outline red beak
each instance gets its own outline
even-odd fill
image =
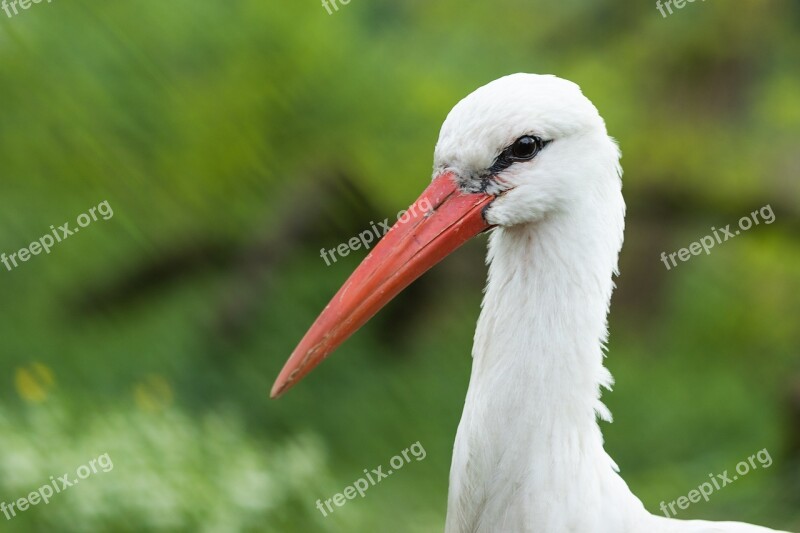
[[[272,399],[280,396],[307,374],[408,285],[467,241],[489,227],[483,217],[483,210],[495,197],[483,193],[463,194],[458,187],[451,172],[438,175],[407,212],[385,235],[335,295],[305,335],[284,366],[271,391]]]

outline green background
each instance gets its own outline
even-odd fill
[[[410,204],[428,181],[439,125],[456,101],[493,78],[514,72],[552,73],[576,81],[596,104],[622,149],[628,229],[610,319],[609,367],[618,385],[603,397],[616,422],[602,425],[608,449],[629,485],[651,512],[765,447],[774,461],[679,514],[680,518],[729,519],[800,531],[800,245],[800,71],[800,4],[792,0],[694,1],[665,19],[651,2],[501,0],[489,2],[354,0],[331,15],[316,1],[229,0],[225,2],[56,0],[37,4],[11,18],[0,12],[0,252],[12,253],[106,200],[115,212],[10,272],[0,266],[0,499],[8,503],[107,452],[115,465],[9,521],[0,514],[0,531],[102,531],[431,532],[443,530],[450,453],[468,382],[471,341],[485,276],[484,238],[476,239],[419,280],[284,399],[269,401],[270,385],[299,338],[365,253],[362,249],[328,267],[318,255]],[[667,272],[659,254],[673,252],[769,203],[777,218]],[[325,518],[314,507],[418,440],[428,454]]]

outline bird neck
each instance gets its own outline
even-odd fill
[[[612,278],[622,240],[624,206],[617,190],[618,203],[612,203],[606,213],[594,212],[596,202],[572,214],[560,213],[534,224],[495,229],[490,238],[488,283],[475,337],[471,381],[455,445],[451,477],[447,531],[490,531],[492,526],[480,527],[490,517],[503,517],[510,531],[527,531],[531,524],[550,525],[539,530],[573,530],[565,525],[560,529],[548,517],[555,512],[548,503],[559,499],[590,508],[594,499],[615,495],[618,502],[637,502],[615,471],[616,466],[605,452],[596,417],[611,419],[600,399],[600,387],[609,387],[613,379],[603,365],[603,344],[606,338],[606,317],[613,285]],[[590,516],[584,512],[571,513],[562,507],[558,511],[561,516]]]
[[[611,236],[596,236],[597,226],[566,215],[558,215],[536,224],[499,229],[490,238],[488,283],[475,338],[473,367],[470,390],[478,386],[484,401],[496,408],[512,408],[518,418],[527,420],[532,436],[540,439],[543,429],[573,431],[583,436],[593,436],[588,429],[596,427],[596,416],[605,419],[611,417],[599,399],[601,388],[610,386],[612,378],[603,365],[603,347],[607,334],[606,319],[613,285],[612,274],[615,270],[619,245],[607,244]],[[509,382],[519,386],[509,388]]]

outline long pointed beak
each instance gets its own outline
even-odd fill
[[[384,236],[336,294],[308,331],[290,357],[280,373],[271,391],[272,399],[280,396],[307,374],[407,286],[467,241],[489,227],[483,216],[483,210],[495,197],[487,194],[463,194],[457,186],[452,173],[446,172],[439,175],[400,219]]]

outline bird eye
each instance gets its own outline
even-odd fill
[[[511,148],[511,154],[515,159],[524,160],[528,160],[534,157],[540,149],[542,145],[541,141],[537,138],[532,136],[523,136],[515,141]]]
[[[538,137],[530,135],[526,135],[518,139],[512,144],[504,149],[496,158],[488,170],[488,175],[494,175],[512,166],[514,162],[523,161],[528,161],[534,158],[550,141],[545,141]]]

